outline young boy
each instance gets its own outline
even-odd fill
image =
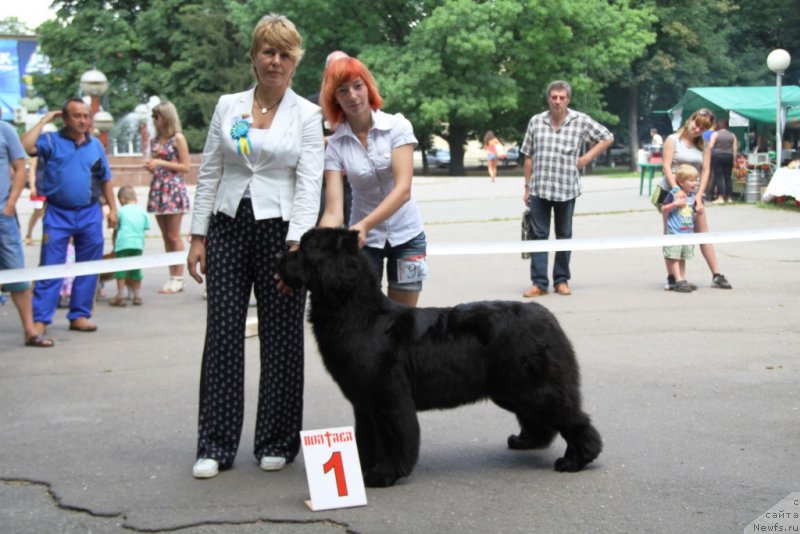
[[[118,192],[118,197],[121,207],[118,212],[118,224],[113,237],[115,254],[117,258],[129,257],[142,255],[144,246],[145,232],[150,229],[149,218],[147,212],[137,204],[137,197],[133,188],[129,186],[122,186]],[[141,268],[129,271],[115,272],[114,277],[117,282],[117,295],[108,301],[111,306],[121,307],[126,305],[125,289],[127,280],[133,292],[133,305],[139,305],[143,303],[140,293],[143,276]]]
[[[692,234],[694,226],[693,220],[695,213],[702,213],[703,207],[697,208],[694,204],[694,195],[693,190],[697,187],[698,172],[693,166],[684,164],[679,166],[675,175],[677,184],[685,195],[677,198],[670,191],[667,195],[662,206],[662,212],[665,217],[665,229],[667,234]],[[673,245],[663,247],[663,254],[666,259],[669,272],[675,279],[674,291],[682,293],[689,293],[698,287],[687,282],[685,278],[685,260],[693,258],[694,245]]]

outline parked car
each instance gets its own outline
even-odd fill
[[[427,159],[429,166],[433,166],[439,168],[445,168],[449,167],[451,158],[449,150],[437,148],[433,148],[426,151]]]
[[[520,152],[518,146],[513,146],[507,150],[506,158],[500,161],[502,165],[508,167],[512,167],[518,165],[520,162]]]
[[[610,153],[611,161],[614,163],[626,163],[630,161],[630,149],[628,146],[618,143],[614,143],[608,150]]]
[[[499,160],[499,167],[514,167],[520,163],[520,154],[519,147],[515,145],[507,149],[506,156],[505,158]],[[479,158],[479,165],[483,167],[487,166],[487,159],[485,153]]]

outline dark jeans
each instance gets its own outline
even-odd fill
[[[733,155],[730,153],[712,153],[711,162],[712,184],[709,188],[713,194],[713,189],[716,186],[716,195],[721,195],[727,198],[731,198],[732,194],[732,181]],[[713,200],[713,195],[711,195],[711,200]]]
[[[572,235],[572,221],[575,203],[575,199],[564,201],[552,201],[533,196],[530,196],[530,214],[533,230],[533,240],[549,240],[551,213],[554,219],[556,239],[570,239]],[[532,253],[530,270],[532,283],[543,290],[547,290],[549,286],[547,271],[548,261],[548,252],[543,252]],[[560,251],[555,253],[555,261],[553,269],[553,284],[567,283],[571,277],[569,266],[571,251]]]

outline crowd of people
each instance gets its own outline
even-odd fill
[[[189,151],[174,104],[164,101],[151,110],[155,131],[144,167],[153,174],[145,212],[131,187],[121,187],[115,200],[110,167],[102,144],[92,135],[89,108],[80,98],[68,99],[61,110],[51,112],[21,137],[0,121],[0,231],[6,238],[0,251],[0,269],[23,267],[22,240],[14,209],[26,181],[25,154],[35,161],[36,175],[28,178],[45,201],[40,265],[64,264],[69,244],[74,246],[76,262],[103,258],[103,223],[114,230],[114,257],[141,256],[153,213],[168,252],[183,250],[182,215],[192,213],[186,268],[191,278],[206,285],[208,312],[200,380],[198,430],[193,477],[210,478],[233,465],[244,423],[244,328],[252,291],[256,297],[261,361],[253,454],[263,471],[280,470],[298,455],[302,425],[305,292],[287,289],[276,274],[274,258],[280,251],[297,249],[302,235],[315,225],[352,228],[378,276],[388,278],[387,297],[404,306],[416,306],[428,272],[426,235],[413,193],[413,152],[418,143],[411,123],[401,114],[383,112],[380,89],[365,64],[339,50],[328,56],[317,106],[294,92],[291,80],[304,54],[302,38],[294,24],[282,15],[266,15],[255,26],[249,53],[254,81],[252,88],[219,97],[209,126],[192,207],[184,181],[189,169]],[[524,159],[523,203],[528,207],[533,239],[549,240],[552,219],[556,239],[572,238],[574,206],[581,193],[580,171],[608,149],[615,139],[608,129],[588,115],[569,107],[573,90],[568,82],[556,79],[544,91],[548,110],[531,116],[520,151]],[[707,142],[702,138],[715,121],[707,109],[693,113],[680,130],[663,140],[664,175],[660,199],[664,233],[707,232],[709,227],[702,200],[714,168],[720,199],[730,198],[729,161],[738,151],[722,123]],[[55,316],[62,280],[6,285],[20,314],[27,346],[53,347],[45,332]],[[547,252],[531,254],[529,287],[522,297],[540,297],[552,290],[562,296],[571,295],[570,251],[558,251],[549,277]],[[74,278],[67,315],[70,331],[93,332],[98,328],[91,320],[98,280],[97,274]],[[668,289],[685,293],[697,288],[685,278],[685,260],[691,257],[692,247],[664,247]],[[136,269],[114,274],[118,293],[108,301],[111,306],[142,305],[142,271]],[[490,179],[496,181],[496,164],[506,149],[492,131],[484,136]],[[719,269],[712,244],[700,245],[716,288],[731,288]],[[173,294],[184,290],[183,265],[174,265],[160,293]],[[59,117],[63,125],[56,133],[43,130]]]

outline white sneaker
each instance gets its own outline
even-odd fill
[[[192,473],[194,477],[200,479],[211,478],[217,475],[219,471],[219,462],[213,459],[202,458],[197,460],[193,467]]]
[[[260,468],[265,471],[276,471],[280,470],[284,468],[286,464],[286,459],[282,457],[265,456],[260,459]]]

